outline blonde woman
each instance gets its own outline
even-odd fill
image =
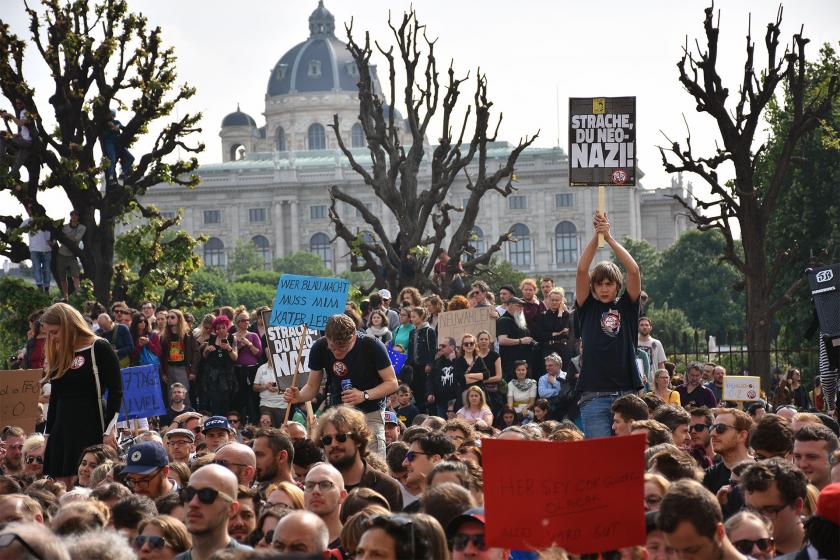
[[[671,388],[671,379],[668,370],[663,368],[661,368],[656,370],[654,380],[655,385],[654,390],[649,393],[657,396],[662,399],[662,401],[668,404],[682,405],[679,393]]]
[[[287,481],[278,482],[270,484],[265,490],[266,502],[265,507],[280,507],[292,510],[297,510],[304,509],[304,493],[299,487]]]
[[[484,393],[480,387],[476,386],[471,386],[466,391],[464,395],[464,406],[457,411],[456,418],[462,419],[471,424],[475,424],[479,420],[483,421],[487,426],[491,426],[493,421],[493,415],[486,401]]]
[[[177,555],[192,548],[191,536],[184,524],[176,518],[166,515],[162,515],[139,522],[137,536],[133,539],[132,543],[140,560],[171,560]]]
[[[105,442],[116,447],[116,442],[112,436],[103,434],[105,428],[119,409],[123,391],[118,358],[110,344],[96,336],[80,313],[67,304],[57,303],[47,309],[41,318],[42,328],[47,334],[45,349],[45,380],[52,385],[46,427],[47,441],[44,456],[44,473],[70,487],[83,450],[92,445]],[[102,396],[107,390],[108,402],[102,406]],[[96,374],[93,365],[94,359],[96,363]]]

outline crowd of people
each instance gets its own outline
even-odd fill
[[[627,548],[594,550],[583,558],[840,558],[840,457],[835,399],[803,397],[798,370],[792,367],[768,397],[745,403],[722,400],[726,368],[714,363],[672,364],[643,311],[640,272],[632,256],[612,237],[606,215],[595,214],[595,234],[581,254],[573,310],[550,278],[528,279],[493,293],[483,281],[470,284],[467,294],[444,299],[405,287],[394,301],[386,289],[332,317],[309,351],[307,382],[289,388],[275,373],[264,318],[266,309],[220,308],[201,318],[143,301],[135,311],[123,302],[77,310],[61,302],[32,317],[31,336],[21,353],[22,366],[43,370],[42,417],[33,434],[9,425],[0,434],[0,558],[215,559],[290,556],[347,559],[570,558],[561,548],[510,551],[487,541],[482,442],[489,439],[560,443],[595,438],[645,434],[644,502],[637,505],[646,525],[646,542]],[[122,401],[121,367],[158,365],[166,414],[112,425]],[[487,306],[496,317],[495,331],[466,332],[456,338],[437,336],[441,312]],[[599,233],[624,265],[626,276],[611,262],[592,264]],[[396,372],[387,347],[406,354],[405,365]]]

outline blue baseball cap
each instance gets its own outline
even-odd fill
[[[231,432],[231,428],[230,424],[228,420],[225,416],[213,416],[204,421],[203,427],[203,433],[207,433],[210,429],[222,429]]]
[[[384,413],[384,423],[386,424],[390,423],[394,424],[399,425],[399,421],[396,412],[387,410]]]
[[[129,450],[127,456],[127,466],[120,472],[147,475],[163,467],[168,466],[169,460],[166,452],[162,445],[153,441],[146,441],[133,446]]]

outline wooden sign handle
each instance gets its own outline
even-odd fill
[[[598,186],[598,209],[601,215],[603,215],[605,211],[605,186]],[[598,234],[598,247],[602,249],[605,245],[605,241],[602,234]]]

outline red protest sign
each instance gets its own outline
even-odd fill
[[[645,435],[636,435],[571,442],[544,442],[486,439],[482,441],[486,516],[485,539],[490,546],[522,550],[535,550],[557,545],[574,554],[581,554],[611,550],[645,543],[644,500],[644,459]]]

